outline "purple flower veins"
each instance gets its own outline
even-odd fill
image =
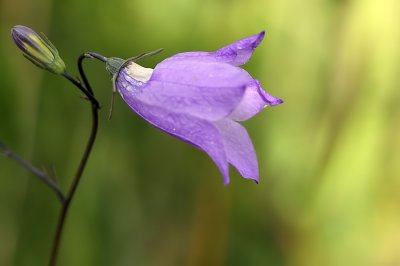
[[[238,66],[247,63],[255,49],[264,38],[265,31],[255,35],[235,42],[214,52],[189,52],[177,54],[161,62],[153,69],[141,67],[132,61],[125,63],[114,78],[114,86],[131,109],[155,127],[196,147],[208,154],[215,163],[223,175],[225,185],[229,184],[229,164],[235,167],[244,178],[251,179],[258,183],[259,174],[257,158],[252,142],[245,128],[237,122],[245,121],[261,111],[264,107],[278,105],[284,102],[281,99],[271,96],[262,89],[259,82],[251,77],[248,72]]]

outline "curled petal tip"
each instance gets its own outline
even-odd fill
[[[263,100],[264,100],[266,104],[270,106],[275,106],[283,103],[285,102],[281,99],[273,96],[269,94],[263,90],[257,80],[258,88],[258,90],[259,94]]]
[[[250,177],[244,177],[245,179],[250,180],[256,182],[254,183],[258,185],[259,184],[259,180],[258,177],[253,178],[253,177],[248,178]]]
[[[258,37],[254,43],[254,46],[255,48],[261,43],[265,36],[265,30],[261,31],[258,35]]]
[[[275,98],[274,100],[268,101],[268,105],[271,106],[276,106],[281,104],[285,102],[283,100],[279,98]]]
[[[276,103],[273,105],[278,105],[284,103],[284,101],[283,100],[278,98]]]
[[[244,179],[253,181],[254,183],[258,185],[259,184],[259,180],[258,175],[256,176],[251,177],[245,176],[243,176]]]
[[[239,40],[220,49],[213,53],[213,56],[219,61],[225,62],[233,65],[238,66],[242,65],[248,62],[254,51],[259,45],[262,41],[265,35],[265,31],[261,31],[261,32],[255,35]]]

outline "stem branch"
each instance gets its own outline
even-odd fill
[[[57,182],[52,179],[45,173],[41,171],[37,168],[32,165],[28,162],[20,157],[7,147],[4,144],[0,143],[0,152],[5,156],[13,160],[24,168],[29,172],[36,176],[43,182],[51,189],[53,190],[62,204],[66,203],[66,199],[64,195]]]

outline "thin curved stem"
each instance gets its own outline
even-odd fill
[[[4,144],[0,143],[0,152],[5,156],[15,161],[29,172],[36,176],[43,182],[51,189],[53,190],[60,201],[62,205],[63,204],[65,203],[66,199],[62,191],[57,182],[50,178],[45,172],[41,171],[28,162],[22,158],[20,157],[7,147]]]
[[[95,97],[94,98],[93,92],[90,88],[90,91],[83,86],[80,81],[77,80],[72,77],[66,72],[65,71],[62,75],[69,81],[72,83],[82,91],[90,102],[93,104],[93,102],[96,106],[96,108],[100,108],[100,105]],[[86,81],[87,83],[87,80]],[[85,81],[84,82],[85,84]]]
[[[92,58],[97,59],[105,63],[106,61],[107,63],[108,58],[101,55],[97,53],[93,52],[88,52],[84,54],[85,58]]]
[[[60,212],[57,226],[56,231],[54,237],[52,249],[49,262],[49,266],[55,266],[56,264],[59,251],[59,248],[63,232],[65,227],[65,223],[69,208],[77,189],[87,162],[90,155],[96,138],[98,126],[98,116],[99,104],[95,97],[93,92],[84,72],[82,64],[84,58],[95,58],[87,54],[82,54],[78,59],[78,66],[79,70],[84,86],[79,82],[73,79],[68,79],[82,91],[87,91],[85,93],[90,101],[91,105],[92,123],[90,135],[83,155],[67,195],[66,198],[65,204],[63,204]]]
[[[94,144],[97,132],[98,124],[98,109],[96,105],[92,103],[92,127],[90,136],[83,155],[69,191],[66,198],[65,204],[63,204],[62,208],[60,213],[52,248],[50,259],[49,266],[55,266],[57,260],[59,248],[60,243],[64,227],[67,214],[72,200],[75,194],[80,181],[88,159]]]
[[[81,76],[83,82],[89,94],[93,95],[93,91],[88,81],[83,69],[83,60],[87,58],[97,59],[103,62],[107,62],[107,58],[99,54],[92,52],[86,52],[88,53],[81,54],[78,59],[78,66],[79,72]]]

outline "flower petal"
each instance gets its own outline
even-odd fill
[[[203,52],[199,51],[201,52],[189,52],[179,53],[172,56],[166,59],[162,62],[160,63],[164,63],[168,62],[169,63],[173,61],[187,61],[187,60],[199,62],[218,62],[218,60],[213,56],[213,52]]]
[[[123,87],[120,91],[121,95],[125,102],[129,105],[131,109],[151,124],[165,132],[194,146],[207,153],[215,163],[224,177],[224,183],[229,183],[229,169],[227,159],[225,154],[224,147],[220,133],[213,123],[203,119],[194,117],[190,115],[170,110],[162,106],[155,106],[138,97],[135,93]]]
[[[130,89],[139,92],[136,96],[141,100],[153,106],[157,106],[162,107],[168,110],[175,110],[181,113],[189,114],[196,117],[212,121],[218,120],[229,115],[236,107],[242,99],[247,85],[253,83],[253,80],[247,72],[239,68],[227,64],[215,62],[214,63],[204,62],[178,61],[180,62],[162,63],[156,66],[150,79],[147,83],[138,83],[133,80],[129,74],[129,65],[120,72],[120,87],[130,85]]]
[[[225,62],[234,65],[238,66],[246,63],[250,58],[252,54],[256,47],[260,44],[263,39],[265,35],[264,30],[258,34],[249,37],[235,42],[227,46],[220,49],[213,54],[217,59],[219,61]]]
[[[264,30],[258,34],[249,37],[235,42],[220,49],[214,52],[190,52],[180,53],[173,56],[163,61],[163,62],[180,61],[182,60],[187,61],[187,60],[199,62],[221,62],[230,64],[235,66],[239,66],[244,64],[248,62],[254,51],[256,47],[260,44],[263,39],[265,35]]]
[[[156,80],[166,82],[196,86],[217,88],[224,87],[234,87],[246,85],[253,82],[253,78],[244,69],[220,62],[212,62],[206,61],[204,62],[194,61],[189,58],[188,59],[171,62],[167,60],[163,61],[156,66],[150,81]]]
[[[284,102],[280,99],[275,97],[265,92],[261,87],[258,81],[256,79],[253,84],[249,85],[246,89],[245,93],[242,100],[233,112],[228,116],[232,119],[236,121],[244,121],[254,116],[264,108],[267,106],[276,106]]]
[[[253,145],[249,136],[245,128],[238,123],[229,119],[224,119],[215,123],[215,124],[219,130],[222,137],[225,153],[227,157],[228,162],[233,165],[244,178],[251,179],[258,183],[258,175],[259,177],[258,164],[256,154]]]

